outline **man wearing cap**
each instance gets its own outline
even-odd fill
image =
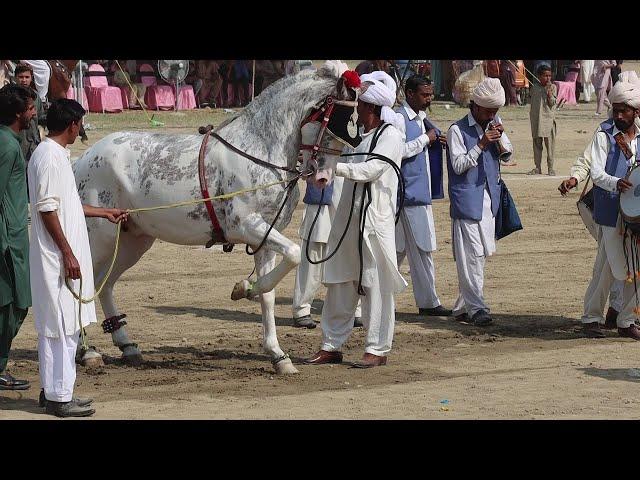
[[[500,198],[499,173],[499,155],[496,143],[500,141],[506,151],[512,151],[512,146],[504,131],[496,111],[505,104],[505,93],[498,78],[485,78],[472,92],[469,114],[451,126],[447,135],[447,164],[449,179],[450,213],[452,220],[452,239],[454,259],[456,263],[460,293],[453,308],[453,315],[459,320],[471,320],[475,325],[482,326],[490,324],[492,320],[483,295],[484,271],[485,259],[495,253],[495,216],[498,210]]]
[[[594,267],[594,275],[585,295],[585,302],[592,291],[597,288],[599,282],[610,284],[614,278],[620,280],[631,279],[635,272],[628,272],[622,237],[619,233],[622,227],[622,220],[618,209],[620,193],[634,187],[625,177],[629,167],[640,159],[638,144],[640,129],[635,122],[640,112],[640,84],[636,82],[618,81],[611,90],[608,99],[612,105],[613,122],[603,122],[586,149],[592,159],[591,174],[594,185],[594,220],[601,228],[601,235]],[[627,281],[624,285],[622,295],[622,309],[617,318],[618,333],[621,336],[640,340],[640,330],[635,324],[635,289],[633,281]],[[587,323],[583,317],[583,322],[589,325],[584,328],[599,331],[598,317]]]
[[[394,294],[402,291],[408,285],[397,269],[395,245],[395,220],[398,179],[390,163],[374,158],[366,162],[367,155],[354,156],[352,163],[337,163],[335,175],[344,178],[343,190],[327,244],[327,251],[333,252],[349,220],[348,231],[339,250],[324,266],[323,282],[327,287],[321,322],[323,334],[321,349],[305,362],[311,364],[340,363],[343,358],[341,348],[351,333],[354,313],[359,297],[360,279],[362,288],[362,319],[367,332],[364,357],[355,366],[364,368],[385,365],[391,348],[395,321]],[[361,76],[362,85],[357,110],[362,140],[354,153],[374,152],[385,156],[400,167],[404,146],[403,135],[392,125],[385,125],[385,119],[392,119],[396,116],[391,108],[395,101],[395,82],[387,73],[378,71]],[[364,202],[369,204],[364,222],[360,257],[359,253],[360,213],[364,189],[370,190],[370,196]],[[354,214],[349,218],[353,188],[356,188]],[[362,257],[362,273],[359,267]]]

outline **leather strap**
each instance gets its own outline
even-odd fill
[[[209,198],[210,196],[208,189],[205,172],[204,159],[207,145],[209,137],[209,133],[214,126],[209,125],[204,128],[204,135],[199,154],[198,163],[198,171],[200,187],[202,195],[202,198]],[[213,228],[214,235],[220,237],[224,243],[228,243],[220,226],[211,201],[209,200],[204,202]],[[203,133],[201,128],[200,133]]]

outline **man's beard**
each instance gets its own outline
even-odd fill
[[[631,127],[634,123],[633,121],[629,122],[625,122],[614,120],[614,123],[617,128],[621,131],[625,131]]]

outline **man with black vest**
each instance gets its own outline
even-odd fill
[[[640,330],[635,324],[635,289],[633,279],[634,272],[628,272],[624,249],[623,238],[619,233],[622,227],[622,222],[619,212],[620,193],[634,187],[625,177],[629,168],[640,160],[640,151],[638,143],[640,128],[634,123],[640,112],[640,83],[620,81],[611,90],[608,100],[613,106],[613,122],[603,122],[587,148],[592,159],[591,174],[594,185],[593,195],[594,201],[593,219],[601,228],[599,247],[594,266],[594,276],[587,290],[585,301],[597,286],[598,282],[611,282],[614,278],[628,281],[624,284],[622,308],[617,318],[618,333],[621,336],[640,340]],[[583,318],[586,330],[599,331],[599,323],[597,318]]]
[[[500,118],[496,114],[505,102],[505,93],[498,78],[486,78],[472,91],[470,113],[452,125],[447,134],[447,160],[453,252],[457,270],[460,294],[453,308],[453,314],[459,320],[471,319],[476,326],[489,325],[492,321],[483,294],[485,258],[495,253],[495,219],[500,201],[498,140],[506,151],[512,151],[512,146],[503,129]]]
[[[446,140],[427,118],[425,111],[429,106],[433,97],[433,87],[428,79],[420,75],[414,75],[407,80],[405,86],[405,99],[400,106],[395,109],[397,119],[392,124],[406,137],[401,168],[405,182],[405,191],[403,209],[396,227],[396,249],[398,267],[408,255],[414,296],[420,315],[431,316],[449,316],[453,312],[442,306],[435,287],[435,268],[431,252],[436,251],[436,235],[431,203],[432,199],[430,156],[433,152],[434,161],[442,161],[442,145]],[[441,180],[441,167],[439,178],[435,179],[437,185]]]

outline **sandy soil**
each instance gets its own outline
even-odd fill
[[[562,199],[556,189],[601,119],[594,117],[595,103],[563,108],[558,114],[557,177],[523,175],[533,166],[528,107],[505,108],[501,111],[508,134],[516,147],[517,166],[502,170],[517,205],[525,228],[498,243],[498,253],[487,262],[484,293],[495,317],[494,325],[483,329],[449,320],[418,318],[411,287],[397,297],[397,319],[394,346],[387,366],[369,370],[351,369],[347,363],[361,357],[364,332],[358,328],[345,346],[346,364],[333,366],[298,366],[299,376],[276,377],[261,347],[260,304],[229,299],[233,285],[252,271],[252,260],[241,247],[226,255],[219,248],[185,247],[157,242],[136,266],[124,274],[116,287],[116,299],[128,316],[130,337],[139,343],[147,362],[136,368],[124,365],[110,339],[96,326],[90,327],[90,340],[104,355],[106,366],[95,370],[78,367],[77,394],[94,397],[99,419],[335,419],[638,418],[640,413],[640,345],[613,332],[604,339],[585,339],[578,329],[583,297],[591,272],[597,246],[582,224],[576,210],[577,193]],[[0,419],[50,419],[36,406],[39,389],[35,332],[30,314],[15,341],[9,369],[15,376],[32,380],[32,389],[22,393],[0,391]],[[276,313],[280,343],[297,363],[318,349],[321,331],[292,328],[291,303],[294,275],[290,274],[277,289]],[[439,249],[435,254],[438,293],[445,306],[452,306],[458,290],[452,253],[448,199],[434,204]],[[115,130],[129,128],[114,116],[92,115],[88,119],[97,128],[89,132],[92,142]],[[203,113],[160,114],[167,121],[166,131],[193,131]],[[438,105],[432,106],[432,119],[443,128],[467,113],[465,109]],[[302,212],[301,204],[285,234],[294,239]],[[145,119],[142,113],[120,117],[143,128]],[[320,317],[323,290],[314,305],[314,316]],[[640,69],[638,64],[625,63],[625,68]],[[406,262],[400,270],[410,279]],[[85,148],[74,145],[74,155]],[[221,113],[211,117],[218,124]]]

